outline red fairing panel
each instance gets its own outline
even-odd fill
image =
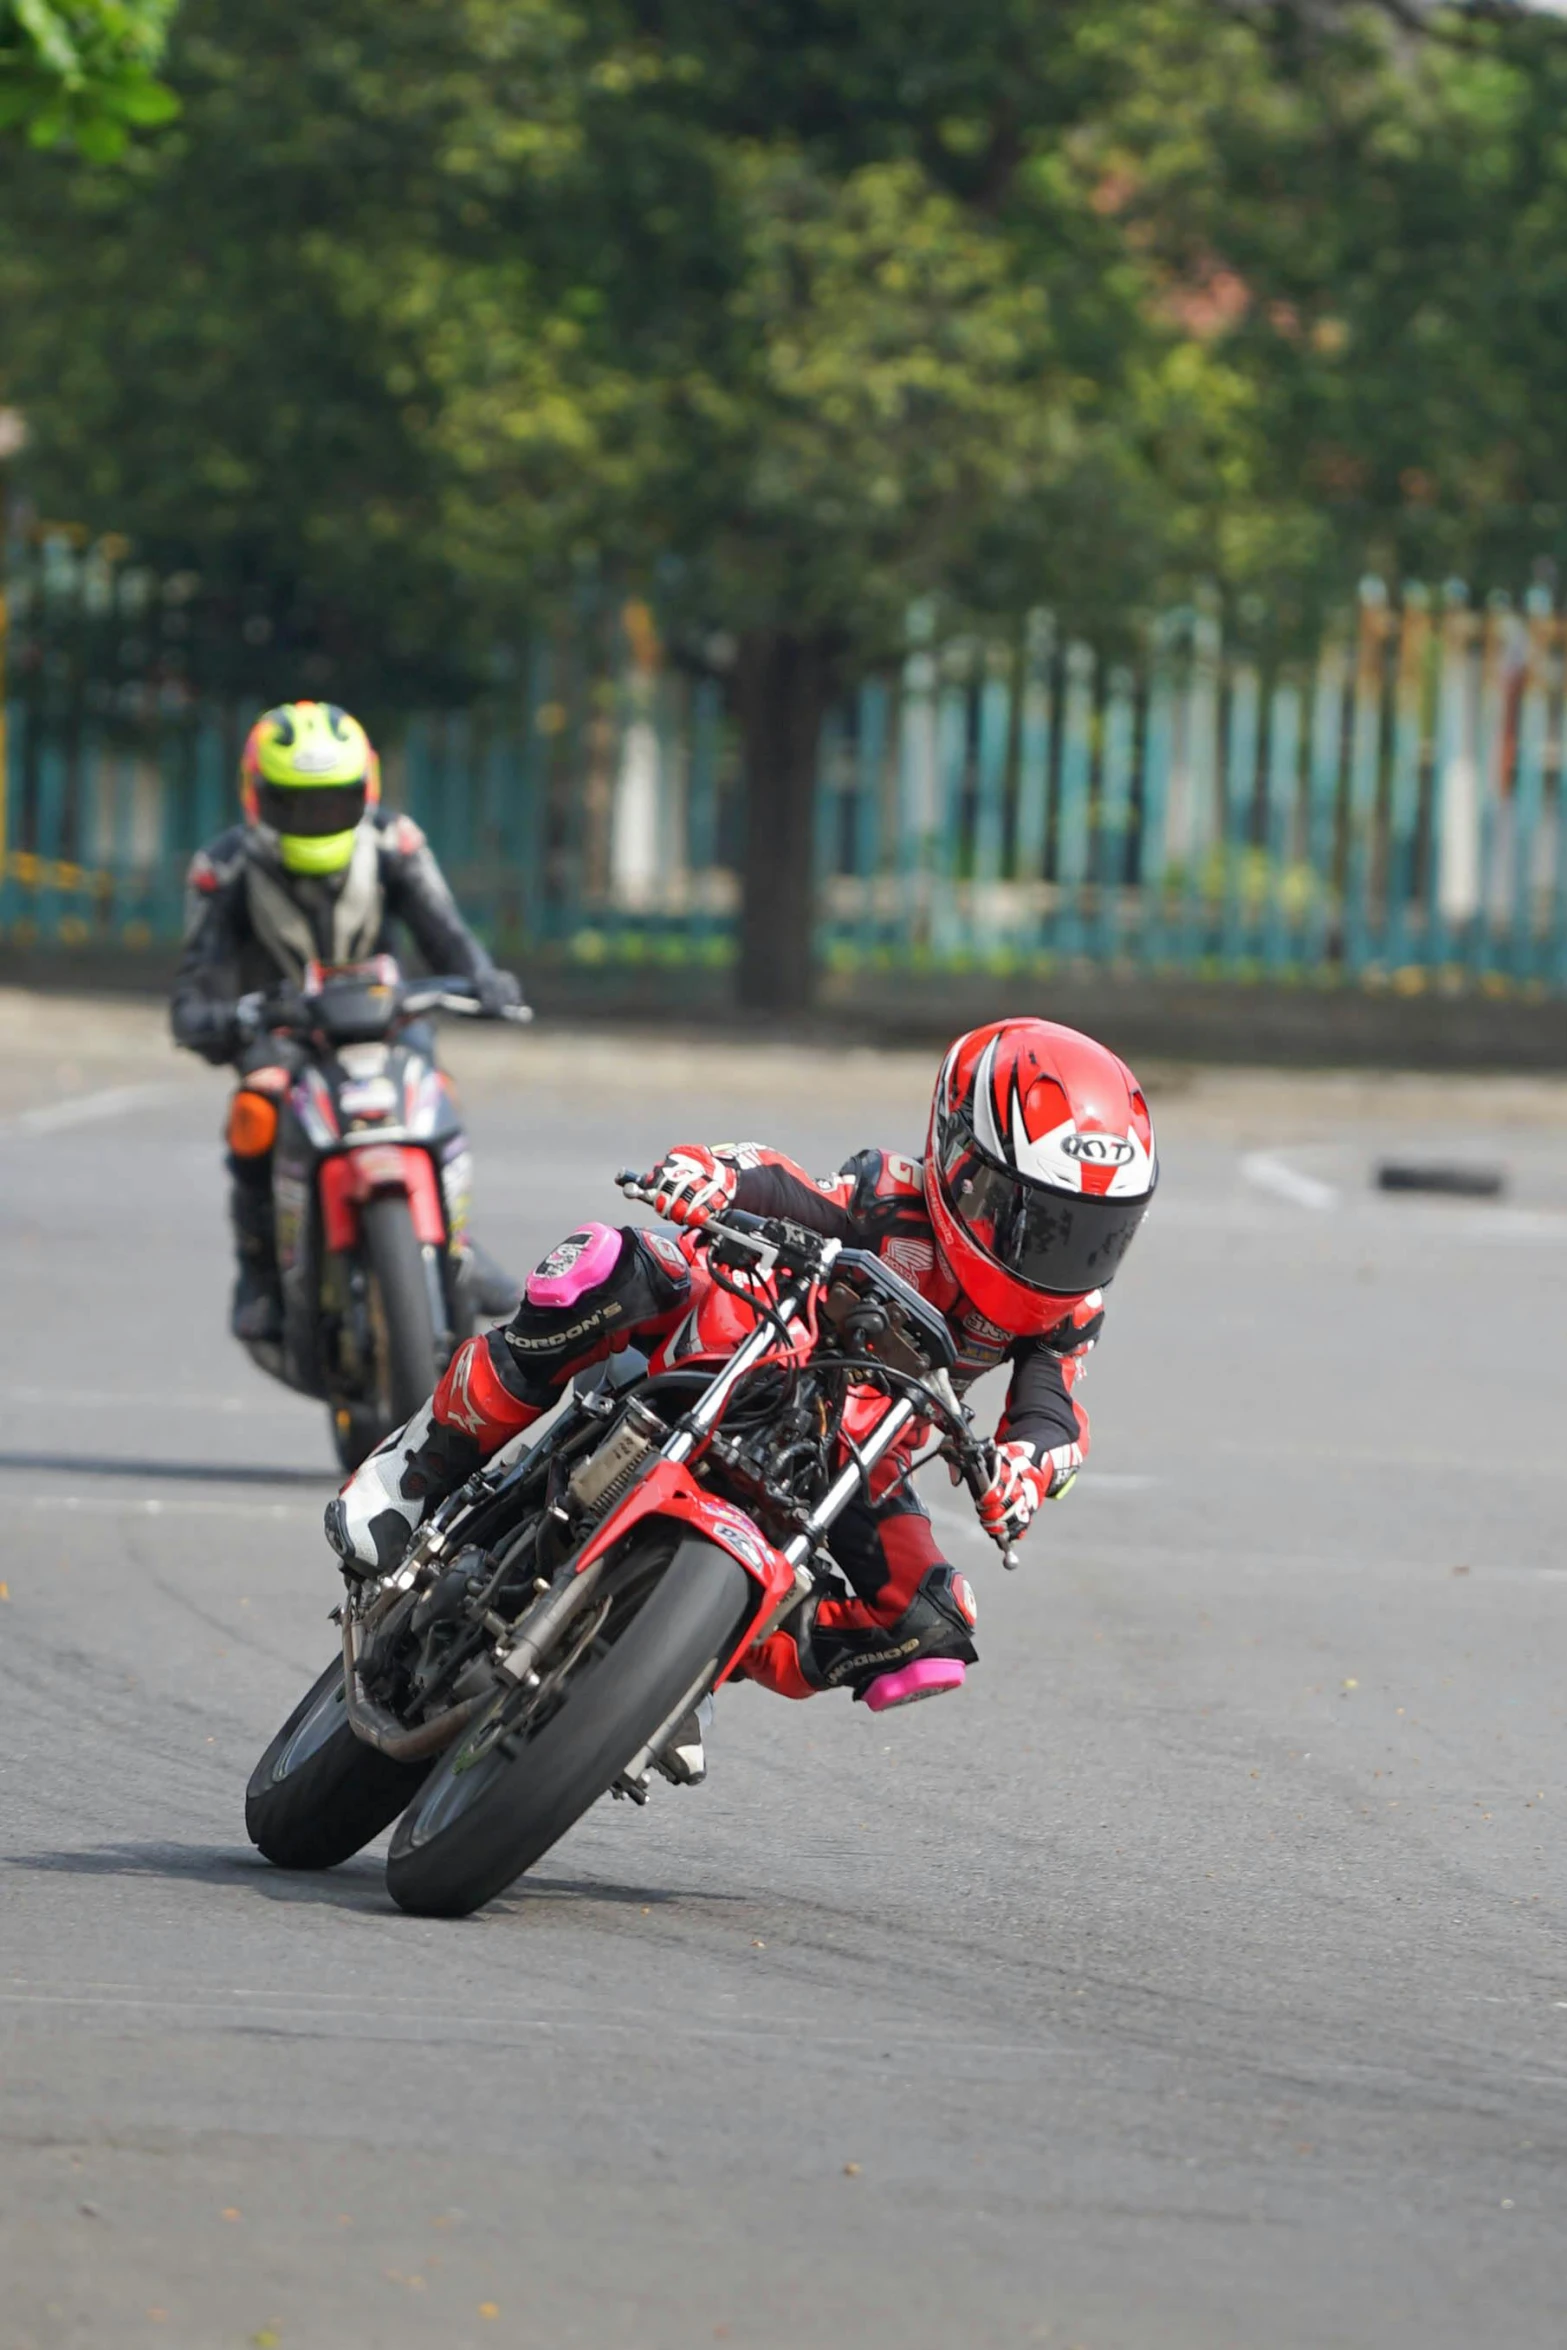
[[[701,1259],[686,1251],[691,1279],[691,1303],[688,1312],[660,1342],[650,1359],[655,1373],[676,1365],[726,1361],[754,1330],[758,1315],[712,1279]],[[796,1360],[805,1360],[815,1343],[815,1325],[806,1319],[794,1325],[795,1340],[792,1352]],[[767,1359],[774,1362],[785,1359],[781,1342]]]
[[[351,1248],[357,1239],[359,1224],[357,1210],[371,1198],[395,1191],[405,1194],[420,1245],[444,1246],[446,1236],[444,1214],[435,1168],[426,1152],[407,1145],[377,1144],[324,1159],[320,1169],[320,1190],[326,1246],[336,1251]]]
[[[770,1544],[748,1516],[735,1505],[706,1493],[679,1464],[660,1462],[609,1517],[577,1560],[578,1573],[643,1520],[655,1518],[677,1521],[733,1555],[760,1588],[760,1601],[753,1622],[767,1613],[794,1588],[794,1572],[788,1561]],[[748,1630],[716,1679],[715,1686],[727,1678],[750,1642]]]

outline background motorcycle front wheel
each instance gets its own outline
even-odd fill
[[[430,1762],[398,1763],[363,1743],[350,1728],[343,1693],[343,1666],[340,1658],[326,1669],[279,1731],[256,1766],[247,1789],[245,1810],[247,1833],[266,1858],[285,1869],[318,1870],[335,1866],[359,1851],[399,1815],[430,1770]]]
[[[376,1338],[378,1399],[387,1411],[389,1428],[400,1427],[427,1401],[436,1384],[436,1330],[429,1273],[406,1198],[393,1194],[369,1200],[362,1211],[364,1246],[379,1309],[373,1311]]]
[[[631,1550],[605,1577],[593,1606],[603,1617],[590,1643],[564,1661],[544,1660],[540,1691],[509,1691],[479,1716],[436,1768],[397,1826],[388,1859],[387,1886],[400,1906],[419,1915],[459,1916],[483,1906],[538,1860],[612,1784],[702,1677],[731,1654],[755,1600],[755,1585],[731,1555],[705,1541],[656,1535]]]

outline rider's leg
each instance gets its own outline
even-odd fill
[[[851,1587],[848,1595],[810,1601],[745,1660],[744,1674],[783,1695],[802,1698],[829,1687],[847,1686],[877,1706],[960,1684],[963,1666],[977,1661],[972,1636],[976,1608],[969,1581],[943,1558],[927,1512],[905,1481],[876,1501],[852,1503],[832,1528],[831,1551]]]
[[[233,1334],[242,1340],[277,1342],[283,1335],[283,1314],[273,1206],[272,1157],[278,1122],[278,1100],[288,1084],[289,1070],[270,1053],[252,1053],[249,1065],[241,1064],[238,1088],[231,1103],[227,1129],[231,1219],[236,1260],[236,1278],[230,1319]]]
[[[429,1511],[508,1441],[544,1415],[576,1374],[627,1342],[671,1326],[685,1307],[690,1285],[679,1254],[668,1241],[637,1229],[590,1225],[569,1236],[530,1274],[522,1304],[507,1326],[471,1339],[458,1349],[430,1404],[376,1451],[348,1481],[328,1511],[328,1535],[346,1562],[382,1573],[394,1564]]]

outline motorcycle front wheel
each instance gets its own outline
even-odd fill
[[[336,1866],[360,1850],[399,1815],[430,1770],[430,1762],[398,1763],[361,1741],[350,1727],[344,1695],[342,1658],[327,1667],[278,1732],[254,1770],[246,1792],[245,1817],[250,1840],[277,1866],[297,1870],[321,1870]]]
[[[436,1333],[429,1274],[407,1200],[396,1193],[368,1201],[363,1210],[364,1245],[375,1293],[372,1315],[376,1338],[378,1399],[390,1416],[388,1430],[402,1426],[429,1398],[436,1384]]]
[[[540,1659],[541,1687],[506,1691],[477,1717],[423,1785],[396,1828],[387,1864],[387,1888],[405,1911],[432,1916],[465,1916],[494,1898],[540,1858],[602,1796],[683,1701],[693,1698],[733,1651],[756,1596],[754,1584],[734,1558],[713,1544],[654,1532],[609,1569],[594,1599],[590,1625],[568,1629],[559,1655]]]

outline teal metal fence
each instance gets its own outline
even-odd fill
[[[1438,594],[1366,580],[1356,608],[1304,659],[1262,659],[1205,604],[1162,615],[1133,657],[1108,658],[1043,611],[996,638],[942,637],[929,610],[916,610],[902,666],[863,679],[824,725],[816,815],[822,955],[835,967],[1025,970],[1079,962],[1286,981],[1553,992],[1567,988],[1567,828],[1563,822],[1566,625],[1544,589],[1476,601],[1456,582]],[[386,739],[387,797],[419,818],[480,923],[518,950],[587,964],[647,960],[724,963],[733,953],[742,798],[738,744],[723,670],[669,662],[643,609],[573,614],[526,646],[502,679],[463,709],[391,714]],[[13,942],[150,946],[178,935],[183,867],[193,846],[227,820],[238,740],[258,702],[301,687],[281,657],[244,698],[182,655],[182,587],[66,547],[45,548],[12,590],[1,935]]]

